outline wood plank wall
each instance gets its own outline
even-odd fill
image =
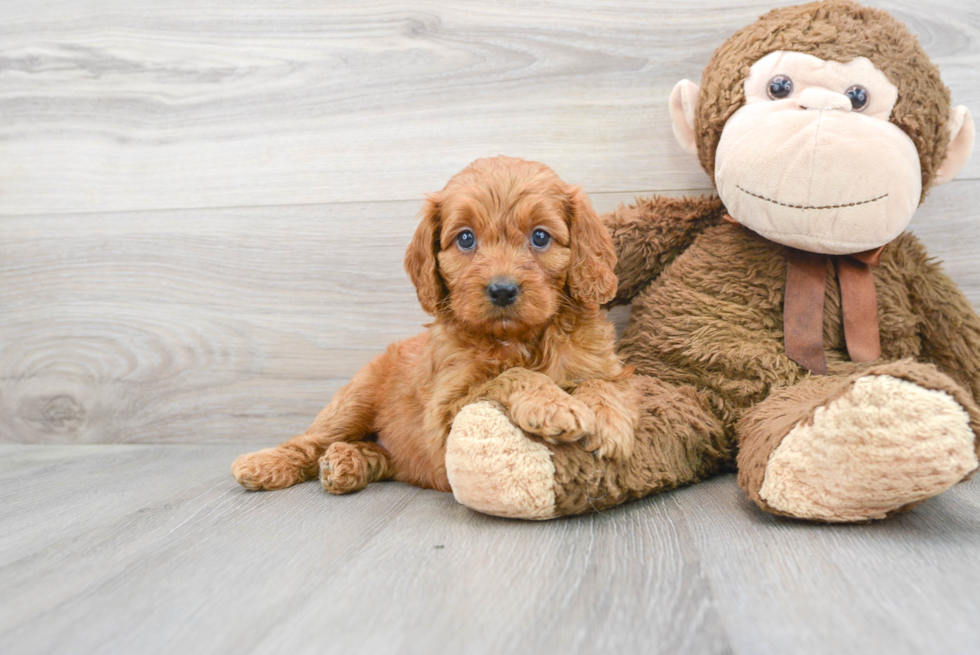
[[[725,37],[779,2],[747,0],[617,2],[565,1],[444,2],[259,0],[5,2],[0,23],[0,442],[48,443],[276,441],[303,429],[335,390],[386,343],[416,333],[425,320],[400,264],[424,192],[439,189],[451,175],[477,157],[502,153],[545,161],[569,182],[583,184],[601,211],[641,194],[707,192],[708,178],[674,143],[665,106],[671,87],[682,77],[699,80],[702,67]],[[971,2],[872,1],[907,22],[940,68],[956,102],[980,111],[980,10]],[[980,303],[980,211],[980,157],[974,157],[957,180],[934,191],[911,225],[976,303]]]

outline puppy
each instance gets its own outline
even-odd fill
[[[599,308],[616,293],[615,256],[611,239],[581,189],[565,184],[544,164],[505,157],[478,159],[425,202],[421,220],[404,260],[423,309],[435,318],[424,333],[395,344],[363,368],[334,397],[307,431],[275,447],[238,457],[232,471],[239,483],[250,490],[283,488],[318,475],[325,490],[339,495],[364,488],[370,482],[391,479],[450,492],[445,465],[446,442],[454,417],[464,405],[482,399],[499,402],[520,428],[553,443],[581,440],[600,457],[625,458],[631,454],[639,406],[628,375],[614,352],[614,330]]]

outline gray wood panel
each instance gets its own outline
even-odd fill
[[[731,480],[719,479],[693,487],[674,497],[685,513],[726,632],[736,653],[886,653],[890,654],[977,653],[980,573],[977,561],[980,539],[980,482],[976,480],[963,484],[907,514],[874,524],[825,526],[785,520],[758,511]]]
[[[85,216],[6,217],[0,223],[5,238],[0,241],[0,442],[193,442],[215,440],[278,440],[306,428],[317,411],[348,378],[390,342],[416,334],[428,320],[402,267],[403,252],[414,230],[421,200],[406,202],[100,214]],[[629,197],[606,194],[605,203],[614,204]]]
[[[980,549],[980,481],[970,481],[904,515],[878,524],[850,526],[806,525],[763,514],[746,501],[730,475],[592,516],[542,523],[516,522],[481,516],[456,504],[450,495],[387,482],[346,497],[329,497],[313,482],[275,493],[251,493],[238,488],[228,471],[237,446],[163,445],[25,446],[0,445],[0,639],[6,653],[328,653],[339,652],[404,653],[782,653],[881,652],[896,653],[973,652],[980,633],[976,620]]]
[[[417,203],[261,208],[87,216],[84,220],[60,216],[3,219],[4,241],[0,242],[0,335],[0,403],[0,436],[9,442],[30,434],[30,441],[92,441],[240,439],[244,428],[271,440],[306,427],[314,413],[342,382],[392,340],[419,332],[425,319],[401,267],[401,255],[414,227]],[[254,424],[248,417],[266,416]]]
[[[305,428],[338,387],[390,342],[416,334],[427,320],[400,263],[421,201],[321,205],[99,214],[5,217],[0,223],[4,239],[0,241],[0,441],[27,443],[165,442],[182,443],[225,441],[275,443]],[[980,270],[974,253],[980,230],[975,210],[980,181],[955,181],[934,191],[911,225],[976,304],[980,304]],[[594,202],[601,211],[633,198],[628,194],[594,194]]]
[[[0,448],[0,496],[14,499],[0,508],[0,588],[0,640],[8,653],[403,652],[470,652],[481,653],[598,652],[722,653],[726,646],[690,536],[674,505],[661,501],[598,517],[544,524],[499,520],[469,512],[447,494],[384,483],[347,497],[329,497],[312,482],[273,495],[244,492],[231,478],[228,465],[239,449],[232,446],[7,446]]]
[[[726,37],[768,9],[793,0],[718,0],[597,3],[583,0],[479,2],[451,0],[416,2],[222,0],[210,3],[102,0],[5,3],[0,43],[0,215],[405,200],[441,187],[448,177],[476,157],[502,153],[549,162],[566,178],[583,181],[591,192],[690,189],[706,185],[704,173],[673,143],[666,100],[674,83],[684,77],[697,80],[712,52]],[[908,23],[942,71],[955,99],[980,111],[980,16],[969,1],[874,0]],[[972,161],[963,177],[980,178],[980,161]]]

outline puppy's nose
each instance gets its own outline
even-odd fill
[[[520,288],[516,281],[510,278],[495,278],[491,280],[486,289],[487,293],[493,304],[502,307],[511,305],[516,299],[520,292]]]

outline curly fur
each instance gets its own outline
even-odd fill
[[[232,468],[236,479],[248,489],[279,489],[318,475],[325,489],[333,493],[353,492],[376,480],[394,479],[429,488],[449,491],[445,462],[446,440],[454,417],[463,406],[480,398],[499,403],[523,429],[553,443],[584,440],[585,448],[615,459],[631,455],[637,400],[625,370],[614,352],[614,331],[598,307],[616,292],[614,246],[583,191],[564,183],[546,165],[510,158],[479,159],[425,201],[421,222],[406,253],[405,267],[416,288],[420,303],[435,319],[426,332],[393,345],[356,374],[349,384],[340,390],[307,431],[276,447],[238,457]],[[487,294],[488,283],[503,276],[516,280],[521,290],[515,302],[507,307],[494,306]],[[540,227],[553,237],[548,247],[532,248],[528,236]],[[468,251],[456,246],[456,238],[464,229],[474,232],[477,246]]]

